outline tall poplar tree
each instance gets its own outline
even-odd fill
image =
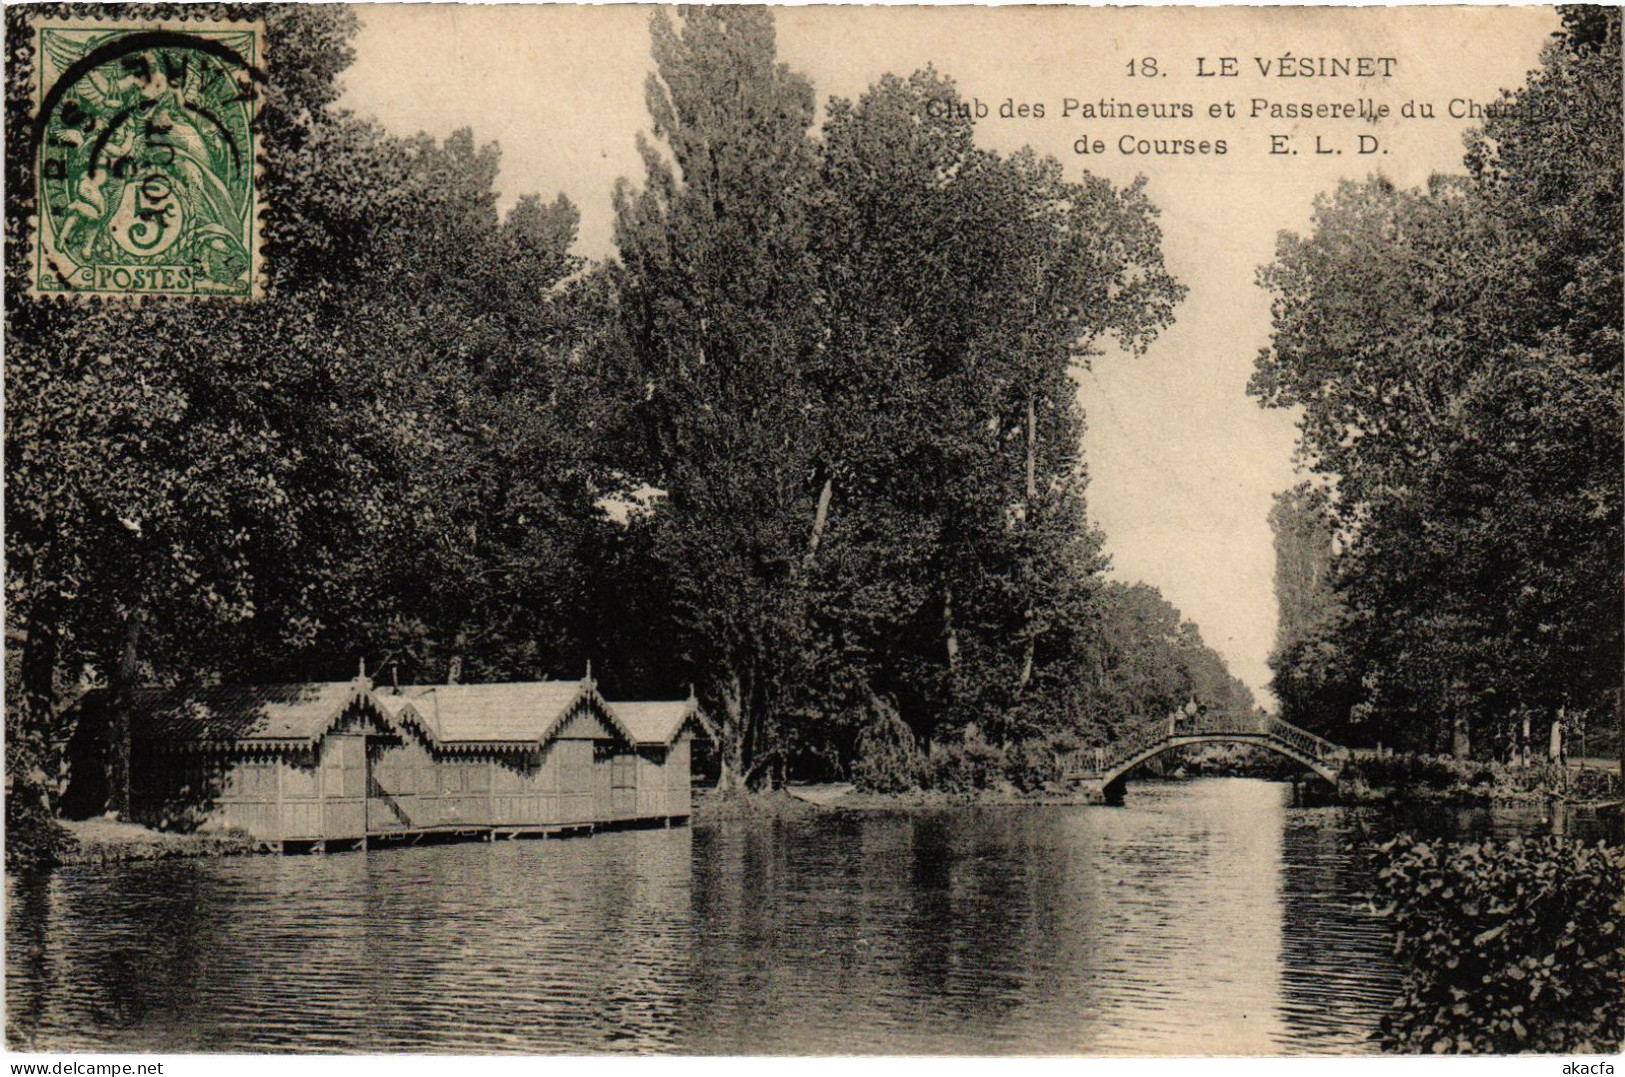
[[[830,542],[855,551],[867,569],[828,580],[863,612],[850,618],[831,617],[847,648],[863,656],[870,676],[925,738],[973,725],[998,742],[1033,736],[1065,714],[1066,667],[1101,560],[1100,537],[1086,519],[1075,372],[1108,334],[1133,351],[1144,347],[1167,322],[1182,290],[1163,269],[1154,212],[1138,183],[1121,189],[1092,176],[1068,182],[1056,162],[1024,152],[1006,158],[977,148],[953,81],[928,68],[905,79],[887,75],[855,102],[834,100],[824,129],[822,189],[814,236],[830,346],[820,354],[821,384],[843,422],[830,433],[838,466]]]
[[[672,644],[687,658],[706,703],[717,718],[724,787],[757,777],[776,761],[774,728],[795,680],[788,672],[805,639],[805,619],[796,577],[817,533],[821,415],[806,369],[821,340],[807,248],[807,205],[815,179],[812,86],[777,60],[772,16],[764,9],[727,5],[657,12],[650,18],[656,72],[645,88],[655,141],[640,141],[646,172],[641,190],[623,183],[616,192],[620,303],[633,378],[648,390],[635,415],[646,440],[642,478],[665,493],[656,518],[656,552],[673,592],[679,637]]]

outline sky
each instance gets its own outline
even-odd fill
[[[1558,20],[1547,8],[1280,8],[790,7],[776,10],[780,58],[812,81],[819,99],[857,96],[884,73],[907,74],[930,63],[956,80],[963,98],[988,106],[976,129],[979,145],[1006,153],[1026,145],[1058,159],[1073,178],[1086,170],[1124,184],[1143,174],[1160,218],[1168,267],[1190,290],[1171,327],[1142,355],[1104,354],[1079,376],[1091,515],[1104,531],[1114,578],[1154,584],[1269,706],[1267,659],[1275,634],[1274,553],[1267,517],[1273,494],[1293,484],[1294,415],[1261,409],[1244,391],[1257,353],[1270,339],[1270,296],[1254,283],[1282,231],[1307,232],[1316,195],[1378,171],[1400,186],[1420,185],[1434,172],[1460,172],[1466,118],[1450,118],[1450,101],[1486,103],[1523,82]],[[649,60],[647,8],[637,7],[367,5],[342,104],[400,134],[446,135],[464,126],[503,149],[498,187],[505,206],[526,193],[567,194],[583,214],[578,252],[594,258],[613,255],[611,193],[617,178],[642,178],[634,139],[649,126],[642,93]],[[1390,114],[1377,120],[1249,116],[1256,98],[1273,105],[1386,105]],[[1189,105],[1193,118],[1089,118],[1063,112],[1067,101]],[[1120,151],[1144,140],[1225,141],[1225,155],[1158,155]],[[998,115],[1005,101],[1043,106],[1044,117]],[[1366,78],[1329,62],[1372,57]],[[1411,102],[1434,106],[1432,119],[1402,114]],[[1375,141],[1375,151],[1361,156],[1361,135]]]

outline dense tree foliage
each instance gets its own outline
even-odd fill
[[[647,182],[638,192],[623,183],[616,193],[621,309],[632,377],[648,387],[635,418],[647,437],[630,464],[665,496],[653,519],[655,547],[672,590],[675,636],[718,719],[725,783],[745,776],[780,737],[774,725],[794,703],[805,636],[805,594],[797,579],[816,519],[815,466],[824,418],[807,372],[820,337],[807,244],[807,209],[815,175],[812,86],[776,60],[771,16],[758,8],[722,7],[690,10],[678,25],[666,11],[651,18],[656,69],[646,88],[656,144],[642,142]]]
[[[655,12],[644,179],[616,190],[618,259],[590,266],[571,252],[578,216],[570,202],[527,197],[498,212],[498,150],[461,131],[445,141],[394,135],[335,107],[355,19],[342,9],[295,6],[218,10],[265,20],[276,65],[263,105],[266,297],[257,303],[78,304],[7,291],[8,790],[23,816],[58,796],[69,738],[103,751],[106,786],[81,781],[80,811],[124,805],[129,729],[74,729],[69,704],[87,686],[348,677],[361,657],[378,676],[406,681],[576,676],[590,659],[610,692],[680,694],[692,682],[715,719],[726,782],[838,774],[892,749],[915,761],[935,755],[1030,784],[1058,744],[1100,742],[1119,722],[1197,697],[1218,706],[1252,705],[1218,658],[1152,589],[1102,584],[1101,536],[1087,521],[1075,374],[1105,338],[1139,351],[1169,322],[1182,291],[1163,268],[1156,214],[1141,185],[1066,178],[1053,160],[979,150],[968,122],[927,102],[956,99],[952,81],[933,71],[883,79],[856,101],[833,100],[817,132],[812,85],[777,61],[770,13],[742,6]],[[7,273],[15,283],[28,252],[30,17],[67,8],[7,9]],[[941,764],[908,772],[908,781],[961,780]]]
[[[1204,706],[1236,712],[1252,711],[1255,705],[1249,690],[1229,672],[1222,660],[1203,640],[1196,625],[1186,620],[1154,587],[1141,583],[1125,585],[1114,581],[1105,584],[1099,602],[1100,616],[1090,630],[1094,640],[1079,664],[1094,688],[1084,708],[1096,727],[1109,731],[1124,720],[1167,712],[1193,700]]]
[[[261,108],[266,197],[278,210],[266,218],[267,298],[254,304],[165,302],[83,304],[32,300],[18,287],[7,290],[7,627],[17,659],[13,727],[37,736],[36,757],[71,732],[57,726],[62,707],[83,683],[347,676],[359,655],[402,659],[409,675],[427,673],[426,656],[459,648],[475,623],[488,638],[509,627],[490,610],[522,608],[541,621],[569,601],[554,593],[566,549],[595,511],[590,497],[558,509],[562,486],[592,489],[590,456],[571,441],[591,410],[574,408],[588,375],[567,362],[575,331],[553,286],[572,271],[573,207],[524,201],[499,222],[493,192],[495,149],[476,150],[466,133],[439,147],[427,139],[400,140],[333,107],[355,19],[339,8],[260,8],[279,67]],[[8,274],[25,258],[28,205],[27,61],[8,66]],[[111,805],[122,804],[129,731],[105,733]],[[512,673],[525,646],[508,638],[484,642],[485,668]],[[25,13],[8,11],[8,44],[28,42]],[[527,676],[574,656],[557,647],[529,664]],[[52,778],[52,767],[16,766],[7,772]],[[546,591],[552,607],[512,601]]]
[[[62,694],[88,673],[124,686],[174,667],[210,671],[234,665],[229,655],[246,625],[278,652],[298,647],[309,633],[344,550],[379,518],[372,475],[389,452],[358,427],[366,413],[341,407],[365,372],[325,346],[331,330],[322,310],[340,292],[386,193],[343,172],[376,134],[331,113],[333,71],[345,61],[352,19],[338,11],[273,15],[269,38],[297,75],[268,86],[261,113],[266,188],[288,211],[265,229],[273,300],[252,306],[154,301],[138,305],[32,301],[19,286],[6,291],[8,633],[19,654],[19,681],[8,719],[50,741]],[[24,12],[8,15],[7,273],[21,282],[31,198],[27,84],[33,70]],[[116,729],[110,742],[115,805],[127,752]]]
[[[1269,657],[1272,674],[1271,686],[1283,715],[1293,723],[1344,744],[1360,738],[1364,731],[1348,728],[1349,710],[1358,700],[1359,679],[1337,637],[1345,628],[1346,612],[1334,591],[1335,522],[1330,513],[1325,490],[1304,483],[1276,495],[1268,518],[1274,538],[1276,561],[1274,587],[1278,605],[1277,636]]]
[[[708,8],[654,16],[656,64],[648,95],[658,145],[644,144],[645,185],[618,191],[621,308],[632,377],[649,388],[638,413],[646,452],[627,466],[666,494],[652,520],[678,594],[673,632],[690,650],[703,697],[717,704],[727,775],[743,778],[843,744],[881,714],[898,716],[921,743],[972,735],[999,745],[1054,731],[1072,685],[1100,547],[1084,516],[1074,367],[1106,333],[1137,349],[1167,323],[1181,290],[1163,269],[1153,211],[1138,185],[1121,190],[1095,178],[1068,183],[1054,161],[978,151],[950,81],[931,71],[884,79],[855,102],[833,101],[821,140],[813,137],[811,87],[776,61],[770,14],[755,8]]]
[[[1344,614],[1309,655],[1281,656],[1297,681],[1283,697],[1310,712],[1339,707],[1353,680],[1357,697],[1345,711],[1368,738],[1456,753],[1503,750],[1525,715],[1614,725],[1621,646],[1621,155],[1619,11],[1576,9],[1543,55],[1542,66],[1469,140],[1466,177],[1436,177],[1425,190],[1401,191],[1380,178],[1345,185],[1317,203],[1312,236],[1285,236],[1260,281],[1275,293],[1273,343],[1259,358],[1252,389],[1266,405],[1302,408],[1300,456],[1307,467],[1333,481],[1328,507],[1340,544],[1331,570]]]

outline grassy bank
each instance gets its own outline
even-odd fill
[[[72,843],[60,858],[60,864],[96,864],[152,860],[179,857],[244,855],[256,852],[256,844],[244,836],[229,834],[174,833],[154,830],[135,824],[107,819],[63,822]]]
[[[911,793],[889,794],[854,791],[830,805],[837,810],[870,811],[910,809],[935,809],[966,806],[1037,806],[1097,805],[1098,800],[1066,792],[1025,793],[1009,790],[984,790],[973,792],[953,792],[923,791]]]
[[[700,827],[737,819],[797,819],[828,812],[851,811],[859,812],[929,810],[973,806],[1091,805],[1099,802],[1068,792],[1023,793],[1010,789],[991,789],[972,791],[919,791],[888,793],[859,790],[848,784],[795,786],[766,792],[719,794],[711,790],[696,792],[691,826]]]
[[[817,814],[825,809],[819,805],[793,796],[783,790],[764,792],[744,792],[724,794],[712,789],[695,790],[690,825],[697,828],[724,822],[745,819],[792,819]]]

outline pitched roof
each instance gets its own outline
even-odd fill
[[[133,737],[172,745],[243,744],[269,747],[313,743],[321,738],[352,704],[371,699],[365,685],[355,681],[273,685],[236,685],[187,690],[139,689],[131,694],[131,728]],[[95,705],[106,706],[111,702],[111,694],[103,692]]]
[[[139,689],[131,694],[132,733],[135,737],[169,747],[298,747],[317,743],[349,708],[357,704],[374,709],[390,723],[417,726],[431,743],[444,747],[542,744],[585,707],[627,743],[669,743],[693,708],[692,702],[629,704],[640,723],[635,731],[598,693],[592,679],[576,681],[407,686],[375,692],[366,680],[276,685],[236,685],[187,690]],[[110,705],[111,693],[99,690],[84,701],[86,708]]]
[[[432,717],[432,708],[426,707],[427,714],[411,707],[409,698],[404,694],[397,694],[405,690],[398,689],[394,691],[375,691],[372,696],[372,701],[398,726],[414,725],[432,742],[440,740],[439,734]]]
[[[691,698],[686,700],[613,702],[609,705],[629,730],[636,744],[669,746],[689,719],[698,717],[698,704]]]
[[[393,715],[414,714],[436,742],[449,745],[502,744],[538,744],[546,741],[583,705],[593,707],[613,731],[632,743],[632,735],[598,694],[591,680],[575,681],[403,686],[395,696],[387,692],[378,693],[379,703]]]

